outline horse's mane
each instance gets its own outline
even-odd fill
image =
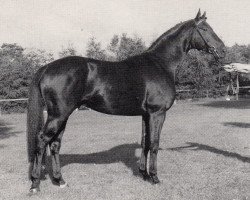
[[[150,50],[159,45],[161,42],[166,40],[173,35],[177,33],[177,32],[181,27],[185,27],[194,20],[186,20],[188,21],[181,22],[177,24],[173,27],[171,28],[160,36],[158,39],[155,39],[157,40],[153,42],[148,49],[149,50]]]

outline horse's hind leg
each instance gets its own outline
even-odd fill
[[[54,138],[52,142],[49,144],[51,153],[52,160],[53,178],[53,182],[58,185],[62,188],[63,188],[67,185],[62,176],[61,171],[60,165],[59,152],[60,150],[62,137],[65,129],[66,123],[65,121],[64,129],[60,132],[60,133],[57,138]]]
[[[31,174],[32,185],[30,191],[34,193],[39,190],[40,180],[42,161],[43,155],[44,155],[45,149],[51,140],[55,137],[57,137],[57,135],[64,128],[63,126],[67,120],[68,116],[59,116],[55,117],[52,115],[48,115],[48,118],[44,127],[43,131],[38,134],[37,143],[37,150],[33,167]]]
[[[149,150],[150,141],[148,129],[148,123],[149,118],[147,114],[146,114],[142,116],[142,134],[141,145],[142,149],[141,156],[140,160],[139,171],[143,177],[144,181],[145,180],[149,178],[149,176],[147,172],[147,157]]]
[[[47,148],[45,148],[44,154],[42,160],[41,171],[42,169],[41,173],[42,175],[41,179],[45,179],[48,177],[46,177],[48,173],[46,165],[47,165]]]

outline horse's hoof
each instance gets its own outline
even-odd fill
[[[60,184],[59,187],[63,189],[63,188],[68,187],[70,186],[65,182],[64,184]]]
[[[143,170],[139,169],[139,173],[140,173],[144,181],[148,180],[150,177],[146,170]]]
[[[158,179],[157,175],[150,175],[150,179],[152,184],[159,184],[160,182],[159,177]]]
[[[31,188],[29,192],[31,195],[36,194],[40,191],[39,188]]]

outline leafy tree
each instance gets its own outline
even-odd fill
[[[221,75],[221,70],[213,60],[211,55],[194,50],[188,54],[186,58],[177,69],[176,74],[176,83],[178,89],[191,89],[193,92],[190,97],[203,97],[208,95],[208,92],[213,93],[212,96],[216,96],[221,95],[221,79],[222,73]]]
[[[105,60],[106,58],[106,53],[104,49],[102,49],[101,44],[101,43],[96,41],[96,38],[92,37],[91,37],[88,42],[87,45],[86,55],[87,57],[96,59],[101,60]]]
[[[24,55],[27,60],[28,64],[30,68],[33,73],[39,68],[53,61],[54,59],[53,55],[52,53],[48,53],[44,50],[38,49],[34,49],[36,50],[33,50],[25,52],[25,55]]]
[[[112,39],[111,40],[110,44],[107,46],[107,50],[109,53],[108,59],[111,61],[115,61],[120,59],[118,59],[119,55],[119,40],[120,40],[118,35],[114,35]]]
[[[62,47],[62,49],[58,54],[60,59],[61,58],[69,56],[76,56],[77,54],[77,52],[73,45],[73,44],[70,43],[67,48]]]
[[[0,71],[1,69],[0,78],[0,98],[4,99],[8,98],[12,99],[13,98],[23,98],[28,97],[28,86],[33,75],[36,70],[43,65],[53,60],[52,54],[48,54],[44,51],[40,50],[32,51],[25,53],[25,49],[20,46],[16,44],[6,44],[6,43],[1,46],[0,51]],[[7,110],[18,111],[24,111],[26,104],[26,102],[13,102],[9,103],[2,103],[3,109]]]
[[[0,52],[0,71],[1,69],[0,78],[0,98],[18,98],[22,96],[27,96],[27,88],[26,90],[27,85],[26,81],[23,81],[24,74],[27,72],[21,68],[26,65],[26,60],[23,53],[24,49],[20,46],[16,44],[8,44],[4,43],[1,47]],[[4,103],[1,105],[2,109],[10,108],[12,106],[13,108],[13,103]],[[19,105],[21,104],[19,103],[14,103]]]
[[[124,33],[119,37],[118,35],[114,35],[110,43],[107,48],[107,49],[109,53],[109,60],[116,60],[118,61],[123,60],[127,58],[141,53],[146,50],[146,46],[145,43],[142,38],[141,38],[137,36],[130,37],[125,33]]]
[[[240,45],[236,44],[231,47],[227,47],[227,54],[225,59],[228,63],[232,62],[245,63],[249,63],[250,59],[250,45],[246,46],[247,45]]]

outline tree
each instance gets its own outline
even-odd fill
[[[87,45],[86,56],[90,58],[101,60],[105,60],[106,58],[106,53],[104,49],[102,49],[101,44],[101,43],[96,41],[96,38],[92,37],[91,37],[88,42]]]
[[[76,56],[77,54],[77,52],[75,48],[74,48],[72,43],[70,43],[67,48],[62,47],[62,50],[58,53],[60,58],[66,57],[69,56]]]
[[[206,53],[195,50],[189,52],[186,58],[177,69],[176,74],[176,82],[179,89],[191,89],[195,92],[193,92],[192,97],[202,97],[207,96],[209,91],[213,93],[212,96],[221,95],[221,89],[220,84],[221,86],[220,72],[221,70],[212,58],[212,56]]]
[[[54,59],[53,54],[51,53],[46,52],[45,50],[38,49],[34,49],[32,50],[26,51],[24,57],[25,55],[25,57],[29,63],[28,63],[31,69],[33,69],[33,71],[35,71],[39,68],[53,61]]]
[[[118,35],[114,35],[112,39],[111,40],[110,44],[107,46],[107,50],[110,54],[109,53],[108,59],[111,61],[115,61],[120,59],[118,59],[119,55],[119,40],[120,40]]]
[[[141,53],[146,50],[146,46],[144,41],[139,37],[135,35],[132,37],[127,36],[127,35],[128,34],[124,33],[119,37],[118,35],[114,35],[110,43],[107,48],[107,49],[109,53],[109,60],[115,60],[120,61],[132,56],[137,55]]]
[[[0,71],[1,69],[0,78],[0,98],[8,99],[9,98],[23,98],[28,97],[28,86],[36,70],[48,62],[53,61],[53,55],[49,54],[42,50],[32,51],[26,53],[24,48],[16,44],[6,44],[6,43],[1,46],[0,51]],[[24,111],[26,104],[25,102],[11,102],[7,103],[3,103],[1,107],[5,110],[14,111]]]
[[[240,45],[236,44],[231,47],[227,47],[227,51],[226,58],[225,57],[226,62],[231,63],[249,63],[250,59],[250,45],[246,46],[247,45]]]

